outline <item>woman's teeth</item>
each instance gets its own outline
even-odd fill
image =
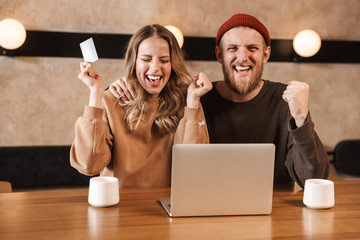
[[[161,83],[162,76],[149,76],[149,75],[145,77],[148,79],[148,84],[149,82],[150,86],[155,87],[159,86]]]
[[[159,81],[161,78],[160,76],[147,76],[148,79],[153,82]]]

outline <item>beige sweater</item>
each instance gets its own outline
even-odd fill
[[[103,176],[114,176],[118,178],[120,187],[157,187],[170,186],[171,160],[172,145],[175,143],[208,143],[209,139],[204,115],[202,109],[195,109],[185,108],[184,116],[181,120],[176,131],[166,135],[161,135],[157,130],[154,124],[154,121],[158,106],[158,101],[154,101],[150,103],[150,111],[144,117],[144,121],[140,124],[136,130],[131,131],[124,120],[124,107],[120,105],[118,100],[108,91],[106,91],[103,100],[103,109],[87,106],[85,108],[83,116],[79,117],[75,125],[75,139],[72,145],[70,155],[70,164],[80,172],[86,175],[94,175],[99,174]]]

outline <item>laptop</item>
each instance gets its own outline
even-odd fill
[[[275,144],[178,144],[173,146],[172,163],[171,198],[161,198],[160,203],[170,217],[237,215],[266,215],[271,213],[272,209],[273,179],[274,170]]]

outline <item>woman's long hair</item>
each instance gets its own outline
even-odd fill
[[[186,103],[187,88],[191,81],[191,77],[185,66],[183,55],[175,37],[171,32],[161,25],[147,25],[138,30],[131,38],[128,45],[125,58],[125,75],[128,83],[134,88],[137,95],[136,99],[125,104],[126,111],[125,114],[125,120],[129,125],[131,130],[135,130],[142,121],[142,117],[146,112],[148,107],[147,102],[151,95],[142,87],[137,79],[136,72],[136,62],[139,46],[143,40],[152,37],[158,37],[167,41],[170,52],[171,72],[169,80],[159,95],[159,105],[155,121],[156,126],[161,134],[167,134],[175,130],[184,114],[183,110]]]

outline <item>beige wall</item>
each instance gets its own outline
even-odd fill
[[[299,0],[295,1],[283,0],[223,0],[219,1],[199,0],[174,1],[164,0],[109,0],[105,1],[67,0],[0,0],[0,20],[7,17],[17,18],[30,30],[66,31],[72,32],[131,33],[148,23],[171,24],[179,27],[186,36],[215,36],[219,25],[234,13],[243,12],[255,15],[267,26],[272,38],[291,39],[299,31],[305,28],[311,28],[319,32],[323,39],[332,40],[353,40],[360,41],[360,0]],[[73,129],[77,117],[82,114],[83,108],[88,100],[88,89],[77,78],[80,58],[24,57],[12,57],[0,56],[0,146],[35,145],[66,145],[71,144],[74,136]],[[295,79],[308,82],[311,86],[310,95],[310,108],[316,129],[328,150],[332,149],[339,140],[353,138],[360,138],[360,103],[359,99],[360,71],[359,64],[328,64],[270,63],[265,64],[264,79],[285,82]],[[96,65],[97,70],[109,84],[122,74],[123,60],[101,59]],[[192,74],[203,71],[213,80],[221,79],[222,75],[220,65],[216,62],[202,62],[188,61],[187,64]]]

